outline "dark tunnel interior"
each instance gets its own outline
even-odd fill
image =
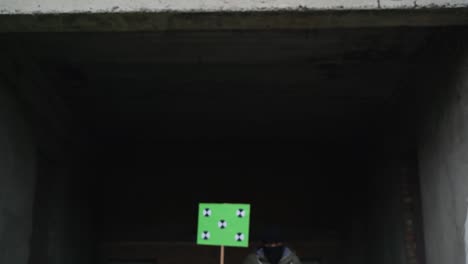
[[[151,250],[132,244],[133,250],[100,251],[104,247],[117,242],[137,242],[147,246],[152,243],[191,244],[196,240],[196,216],[199,202],[251,203],[251,240],[255,241],[262,226],[269,223],[281,224],[289,240],[308,264],[373,263],[373,246],[391,250],[397,242],[379,242],[392,235],[392,225],[401,220],[390,208],[402,199],[396,190],[402,180],[387,171],[399,166],[411,171],[416,171],[414,126],[416,77],[425,74],[421,69],[428,66],[427,54],[431,52],[431,60],[444,59],[438,49],[451,36],[457,35],[461,29],[449,28],[390,27],[382,28],[245,31],[104,33],[100,32],[5,34],[1,45],[34,61],[38,70],[47,82],[44,89],[34,93],[44,112],[51,111],[59,116],[64,150],[57,155],[42,150],[36,207],[47,208],[47,202],[39,202],[47,197],[51,172],[68,166],[70,190],[70,216],[82,224],[86,222],[96,255],[125,253],[127,257],[149,256]],[[47,221],[45,217],[36,223],[33,241],[39,248],[44,235],[40,229]],[[242,249],[232,249],[228,264],[237,263],[246,251]],[[415,174],[407,180],[417,193],[418,180]],[[157,262],[179,263],[176,259],[164,261],[159,258]],[[36,209],[36,218],[41,219],[41,209]],[[201,254],[194,253],[199,262],[203,261]],[[20,92],[17,97],[29,100]],[[87,232],[76,231],[78,237]]]

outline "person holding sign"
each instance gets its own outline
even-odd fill
[[[275,226],[267,227],[261,237],[261,244],[254,252],[249,254],[244,260],[243,264],[302,264],[299,258],[293,250],[289,247],[285,245],[284,240],[282,236],[279,228]]]

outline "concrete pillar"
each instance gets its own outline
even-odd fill
[[[421,188],[427,264],[437,264],[441,263],[462,264],[468,263],[465,252],[467,245],[465,235],[467,231],[466,226],[468,187],[468,56],[466,49],[468,42],[459,38],[467,33],[465,31],[454,38],[445,40],[446,46],[441,48],[441,53],[431,53],[431,60],[424,78],[421,78],[418,100],[422,102],[420,114],[421,125],[419,135],[419,165]]]

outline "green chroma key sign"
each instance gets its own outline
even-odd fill
[[[248,247],[249,235],[250,209],[250,205],[248,204],[211,203],[200,203],[199,206],[197,244],[204,245],[216,245],[242,247]]]

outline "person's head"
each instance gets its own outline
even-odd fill
[[[262,233],[260,238],[262,245],[263,251],[265,256],[269,261],[270,263],[275,264],[279,263],[279,260],[282,258],[284,250],[284,238],[281,229],[275,225],[266,226]]]
[[[261,234],[260,239],[261,242],[263,246],[268,246],[273,247],[276,245],[283,245],[284,243],[284,238],[283,233],[281,229],[278,225],[267,225],[269,226],[265,226]]]

